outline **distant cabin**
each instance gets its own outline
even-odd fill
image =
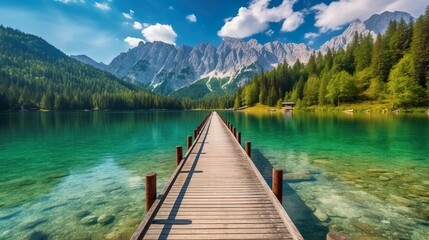
[[[295,103],[293,102],[282,102],[282,109],[285,111],[292,111],[294,109]]]

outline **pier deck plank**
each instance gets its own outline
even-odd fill
[[[246,153],[216,112],[213,112],[204,126],[192,149],[185,158],[184,162],[176,172],[177,176],[171,181],[168,190],[156,210],[147,213],[153,215],[140,225],[132,239],[303,239],[282,207]]]

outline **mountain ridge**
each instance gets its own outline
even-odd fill
[[[192,90],[192,85],[196,84],[200,90],[202,85],[197,82],[204,81],[207,88],[205,92],[212,93],[216,85],[216,92],[221,95],[226,94],[242,86],[256,74],[260,72],[269,70],[281,63],[286,62],[291,66],[298,60],[306,64],[311,54],[315,54],[320,51],[323,55],[329,48],[335,50],[344,49],[352,40],[355,33],[364,34],[370,34],[375,39],[376,35],[385,31],[390,20],[397,20],[403,18],[413,19],[409,13],[397,12],[385,12],[373,15],[365,21],[357,19],[349,24],[342,34],[335,37],[324,43],[317,51],[302,43],[284,43],[277,41],[269,42],[262,44],[255,39],[245,40],[225,37],[218,47],[208,43],[200,43],[193,47],[185,45],[177,46],[161,42],[140,42],[138,46],[120,54],[104,69],[117,77],[145,87],[155,92],[166,95],[170,95],[179,90],[184,89]],[[87,60],[88,64],[97,67],[98,63]]]

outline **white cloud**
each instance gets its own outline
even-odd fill
[[[85,3],[85,0],[55,0],[55,1],[64,3],[65,4],[72,3],[76,3],[80,2],[81,3]]]
[[[320,35],[319,33],[309,32],[307,33],[305,33],[304,36],[305,39],[312,39],[316,38]]]
[[[135,21],[133,25],[133,28],[139,30],[143,29],[143,25],[139,22]]]
[[[222,37],[226,37],[245,38],[264,31],[269,27],[269,23],[274,22],[279,22],[283,21],[282,31],[292,31],[299,27],[303,22],[303,14],[300,12],[294,12],[292,8],[297,0],[283,0],[281,4],[276,7],[268,8],[271,0],[252,0],[248,7],[241,7],[238,11],[238,15],[232,18],[225,19],[225,25],[218,31],[218,35]]]
[[[130,13],[122,13],[123,16],[128,19],[133,19],[134,13],[134,11],[130,9],[129,12]]]
[[[309,32],[307,33],[305,33],[304,36],[305,39],[309,39],[308,44],[309,45],[313,45],[315,41],[314,41],[320,34],[321,33]]]
[[[158,23],[154,24],[156,25],[150,25],[143,29],[142,32],[143,35],[147,41],[152,42],[157,41],[161,41],[166,43],[175,45],[175,43],[177,36],[176,32],[173,29],[171,25],[166,25]]]
[[[269,29],[264,33],[268,36],[271,37],[274,33],[275,32],[271,29]]]
[[[174,7],[173,6],[169,6],[168,9],[169,10],[173,11],[174,9]]]
[[[133,17],[128,13],[122,13],[123,16],[128,19],[133,19]]]
[[[96,2],[95,1],[94,6],[97,8],[103,11],[109,11],[111,9],[108,3],[106,2],[102,3]]]
[[[324,3],[318,4],[312,7],[312,10],[316,11],[316,21],[315,26],[319,27],[321,32],[326,32],[330,30],[338,30],[344,25],[356,19],[359,19],[363,21],[367,19],[372,15],[377,13],[381,13],[385,11],[402,11],[410,13],[414,16],[418,16],[422,14],[428,4],[427,0],[415,0],[411,2],[408,0],[340,0],[332,2],[328,5]]]
[[[195,14],[190,14],[186,16],[186,19],[190,22],[195,22],[193,23],[197,22],[197,18]]]
[[[293,12],[292,15],[285,19],[282,26],[281,31],[287,32],[291,32],[296,30],[304,21],[303,14],[300,12]]]
[[[143,43],[145,42],[143,39],[131,37],[128,37],[123,40],[128,43],[128,45],[132,48],[137,47],[140,42],[144,42]]]

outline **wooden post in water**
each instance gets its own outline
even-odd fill
[[[248,156],[251,157],[251,142],[250,141],[246,141],[245,144],[245,150]]]
[[[236,137],[236,128],[234,127],[232,132],[233,132],[234,137]]]
[[[237,140],[241,146],[241,132],[237,132],[236,139],[237,137]]]
[[[274,194],[275,194],[280,203],[282,203],[282,198],[283,192],[282,194],[283,184],[283,169],[279,168],[273,168],[272,173],[272,190]]]
[[[176,166],[178,166],[182,160],[183,159],[183,155],[182,146],[176,146]]]
[[[157,186],[156,179],[156,173],[154,172],[150,172],[146,174],[146,212],[148,212],[151,207],[156,199]]]
[[[197,135],[198,135],[197,130],[198,129],[194,129],[194,141],[196,141]]]
[[[189,150],[192,144],[192,136],[187,136],[187,149]]]

